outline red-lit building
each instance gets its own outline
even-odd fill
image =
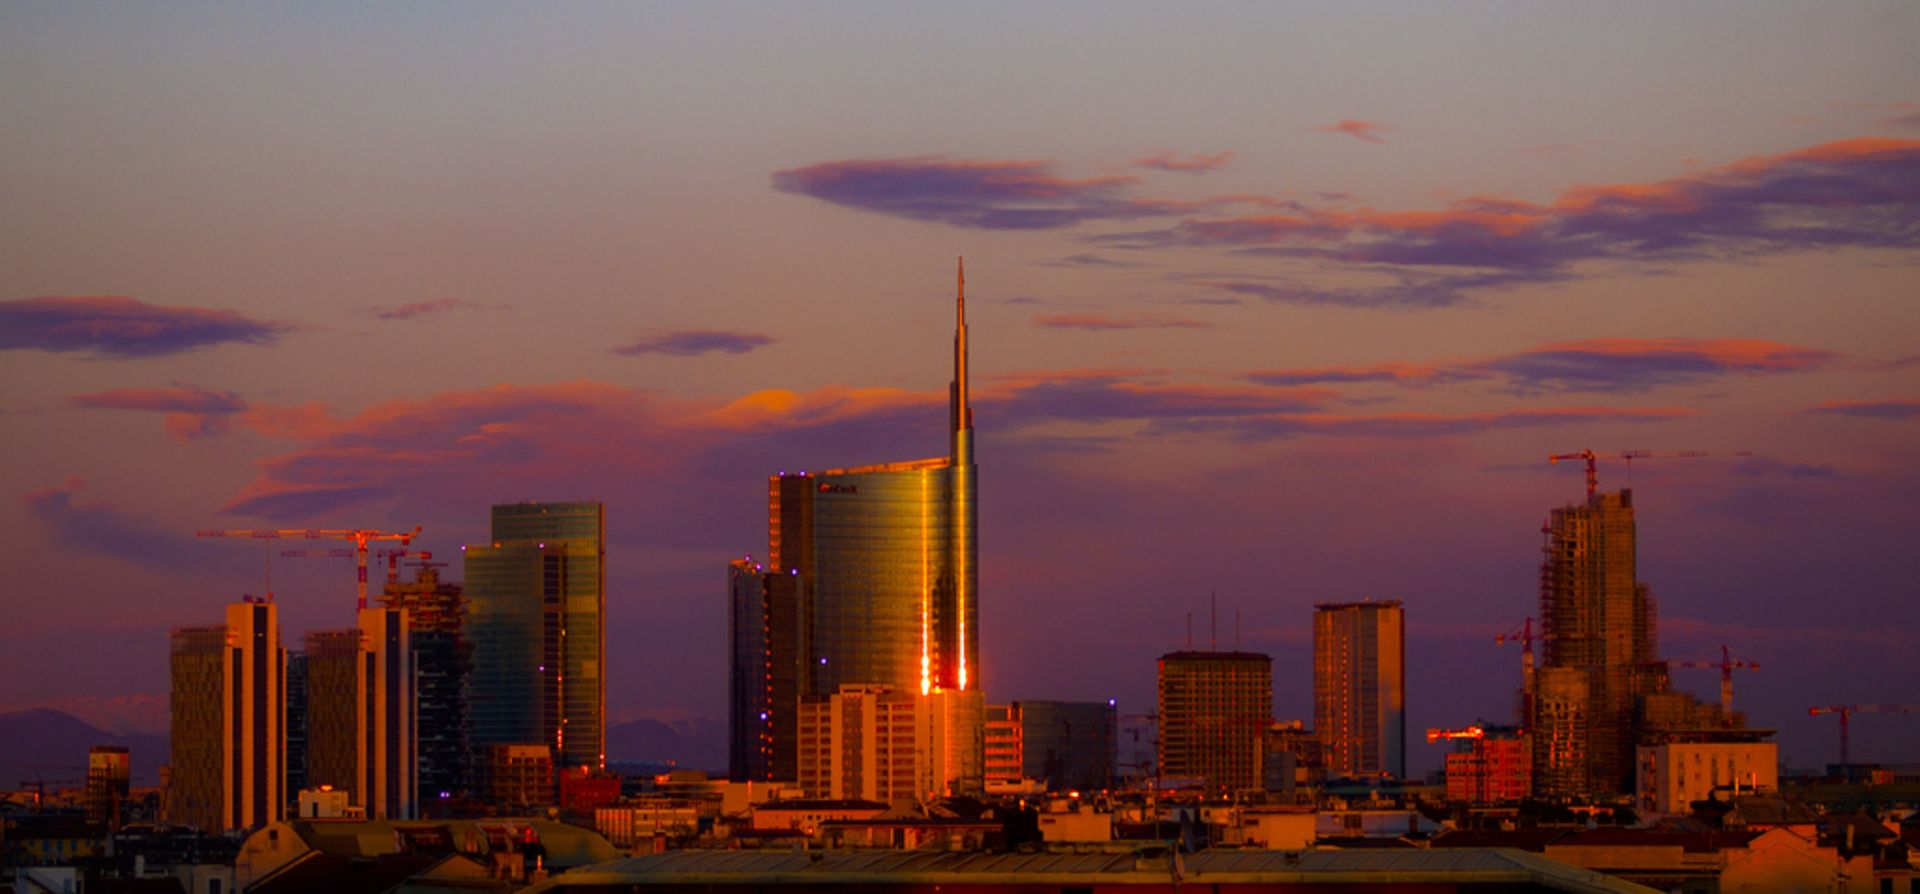
[[[621,779],[616,773],[596,772],[584,767],[567,768],[559,774],[558,799],[560,808],[567,813],[589,814],[600,808],[610,806],[619,800],[621,793]]]
[[[1514,728],[1490,727],[1472,727],[1479,734],[1454,738],[1455,750],[1446,756],[1446,796],[1449,801],[1461,801],[1477,805],[1519,802],[1530,795],[1532,780],[1532,760],[1529,736]]]

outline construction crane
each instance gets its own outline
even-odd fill
[[[1533,617],[1527,617],[1520,626],[1508,633],[1497,635],[1494,639],[1496,646],[1518,641],[1522,646],[1522,686],[1519,725],[1529,729],[1532,724],[1532,703],[1534,690],[1535,634]]]
[[[1758,670],[1760,666],[1757,662],[1732,659],[1729,646],[1722,644],[1722,660],[1718,662],[1683,660],[1668,661],[1670,667],[1702,669],[1719,669],[1721,673],[1721,689],[1720,696],[1723,722],[1731,728],[1733,721],[1733,670],[1738,669]]]
[[[427,559],[431,558],[431,552],[417,551],[402,549],[382,549],[374,552],[374,557],[387,560],[387,581],[390,585],[398,580],[398,560],[409,555],[418,555]],[[281,557],[327,558],[350,558],[356,556],[356,550],[340,548],[331,549],[290,549],[279,552]]]
[[[1561,461],[1584,460],[1586,493],[1590,501],[1597,493],[1597,460],[1602,456],[1626,461],[1630,470],[1633,459],[1660,458],[1708,458],[1722,455],[1699,450],[1660,451],[1646,450],[1626,450],[1615,453],[1598,454],[1589,449],[1576,452],[1549,455],[1549,464],[1556,464]],[[1724,455],[1740,457],[1750,457],[1754,455],[1751,450],[1739,450]]]
[[[357,560],[358,580],[357,609],[367,608],[367,543],[374,541],[396,541],[403,546],[408,545],[423,529],[417,525],[411,532],[393,532],[369,529],[314,529],[202,530],[196,532],[197,537],[264,540],[275,539],[292,539],[348,541],[355,543],[354,554]]]
[[[1809,716],[1818,716],[1824,714],[1837,714],[1839,718],[1840,746],[1840,762],[1842,766],[1851,765],[1849,734],[1850,718],[1853,713],[1920,713],[1920,706],[1908,705],[1873,704],[1844,704],[1821,707],[1817,706],[1809,709]]]
[[[1468,739],[1477,740],[1485,738],[1485,730],[1481,725],[1477,724],[1462,728],[1429,728],[1425,734],[1427,742],[1431,744],[1441,740],[1457,740]]]
[[[67,766],[49,766],[19,765],[33,771],[34,779],[18,781],[21,789],[34,791],[33,809],[39,810],[44,808],[48,786],[83,787],[88,784],[85,778],[62,778],[48,779],[43,775],[42,770],[55,770],[65,772],[85,772],[86,768]]]

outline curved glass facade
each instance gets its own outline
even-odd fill
[[[962,688],[961,665],[978,663],[971,555],[964,561],[956,545],[966,518],[956,511],[954,466],[945,458],[923,462],[830,471],[813,476],[805,487],[811,499],[810,568],[802,567],[800,576],[811,584],[812,693],[828,696],[844,684],[885,685],[916,692]]]

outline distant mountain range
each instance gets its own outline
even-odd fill
[[[611,762],[662,764],[672,763],[684,768],[725,771],[727,767],[727,731],[725,723],[707,718],[695,718],[667,721],[643,718],[608,727],[606,741],[607,759]]]
[[[96,745],[122,745],[128,747],[133,785],[153,785],[158,783],[158,768],[168,761],[169,739],[164,735],[136,733],[121,734],[104,731],[64,712],[46,707],[0,713],[0,788],[14,789],[41,779],[50,787],[84,785],[89,749]]]
[[[42,778],[49,786],[85,779],[88,749],[95,745],[121,745],[128,746],[134,785],[152,785],[158,783],[158,768],[169,761],[169,740],[167,734],[115,733],[100,729],[62,711],[43,707],[0,713],[0,788],[13,789]],[[727,763],[726,724],[705,717],[666,721],[644,718],[611,726],[607,732],[607,756],[610,762],[672,764],[685,768],[725,771]]]

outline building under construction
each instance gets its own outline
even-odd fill
[[[1635,745],[1674,730],[1740,724],[1737,715],[1724,716],[1686,693],[1670,691],[1666,664],[1657,656],[1657,605],[1649,587],[1637,580],[1635,520],[1631,489],[1591,495],[1585,504],[1554,508],[1546,524],[1540,584],[1541,616],[1544,628],[1541,666],[1529,683],[1535,793],[1548,798],[1584,798],[1622,795],[1633,792]]]
[[[466,600],[461,585],[439,580],[440,562],[423,561],[417,564],[414,581],[401,581],[391,571],[380,599],[384,607],[408,611],[415,664],[418,753],[418,804],[423,814],[438,816],[470,788],[472,775],[469,727],[470,677],[473,647],[466,637]]]

